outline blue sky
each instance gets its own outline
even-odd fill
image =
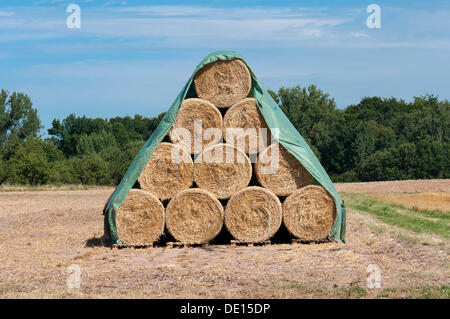
[[[356,103],[364,96],[396,97],[411,100],[414,96],[431,93],[446,99],[450,98],[450,2],[446,1],[230,1],[210,1],[52,0],[18,1],[0,0],[0,88],[28,93],[47,129],[53,118],[63,118],[71,113],[93,117],[110,117],[139,114],[146,116],[155,116],[168,108],[198,63],[210,52],[223,49],[235,50],[244,56],[266,88],[276,89],[282,86],[307,85],[314,84],[334,97],[339,108]],[[373,2],[381,7],[381,29],[370,29],[366,26],[367,6]],[[72,2],[81,7],[81,29],[70,29],[66,27],[67,7]]]

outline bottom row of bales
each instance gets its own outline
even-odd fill
[[[219,200],[209,192],[200,188],[193,188],[184,190],[176,194],[169,202],[165,208],[159,199],[149,192],[139,189],[131,189],[116,215],[116,225],[119,238],[124,243],[132,244],[141,243],[149,244],[158,241],[165,229],[178,241],[185,244],[200,244],[209,242],[218,236],[224,224],[228,231],[236,240],[244,242],[260,242],[271,238],[279,229],[282,223],[293,236],[306,241],[326,238],[331,230],[336,214],[334,200],[321,186],[309,185],[295,191],[281,203],[279,198],[269,190],[258,186],[250,186],[239,191],[230,198],[224,208]]]

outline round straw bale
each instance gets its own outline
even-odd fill
[[[226,113],[223,121],[224,128],[223,132],[224,138],[228,144],[232,144],[248,154],[249,153],[253,154],[258,153],[266,148],[271,138],[270,131],[258,107],[254,98],[246,98],[233,105]]]
[[[330,232],[336,216],[335,204],[333,199],[323,187],[314,185],[310,185],[297,190],[287,197],[283,204],[283,221],[286,227],[290,232],[294,236],[305,240],[324,239]]]
[[[220,202],[211,194],[205,190],[197,188],[192,188],[180,192],[171,199],[166,208],[166,222],[167,228],[171,235],[178,241],[189,244],[194,244],[205,243],[215,238],[221,230],[223,223],[223,208]]]
[[[220,199],[225,199],[229,198],[235,193],[248,185],[252,176],[252,168],[251,163],[247,155],[233,146],[226,144],[217,144],[205,149],[197,158],[194,163],[194,180],[199,187],[207,190]]]
[[[282,221],[282,206],[278,197],[268,190],[261,187],[253,186],[241,190],[231,197],[226,206],[224,221],[227,228],[233,237],[239,241],[250,242],[258,242],[266,240],[273,236],[278,230]]]
[[[245,63],[238,59],[232,59],[234,60],[220,61],[216,61],[206,65],[196,73],[194,80],[195,90],[198,97],[209,101],[219,108],[230,107],[242,99],[247,97],[250,91],[252,82],[250,73]]]
[[[150,193],[139,189],[131,189],[127,195],[124,201],[117,211],[115,220],[119,239],[123,242],[131,244],[145,243],[146,244],[157,241],[164,231],[164,207],[157,197]]]
[[[207,101],[196,98],[191,98],[183,101],[173,126],[169,133],[169,137],[171,141],[185,148],[190,152],[194,154],[200,153],[205,148],[220,141],[222,136],[222,116],[219,110],[214,105]],[[186,133],[189,133],[188,139],[178,130],[183,128],[186,129]],[[197,128],[194,126],[196,120],[199,123]],[[216,129],[213,131],[205,132],[207,129]]]
[[[272,152],[277,150],[277,144],[272,144],[262,152],[259,155],[255,167],[256,176],[259,183],[264,187],[269,189],[277,195],[280,196],[287,196],[297,189],[312,183],[314,179],[310,174],[293,155],[288,152],[282,145],[278,144],[278,157],[276,156],[276,152],[272,154]]]
[[[149,160],[138,178],[139,183],[141,188],[152,193],[162,200],[168,199],[174,196],[176,192],[191,187],[193,183],[193,162],[191,156],[187,151],[180,147],[170,143],[164,142],[159,144]]]

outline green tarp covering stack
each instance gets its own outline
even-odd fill
[[[287,151],[285,158],[292,157],[310,179],[304,190],[289,191],[290,197],[276,191],[275,179],[261,177],[257,179],[252,177],[260,167],[257,162],[253,164],[244,163],[239,166],[239,180],[228,189],[217,191],[221,197],[214,192],[214,185],[207,177],[209,166],[204,167],[196,163],[196,157],[192,157],[193,162],[182,168],[190,174],[191,165],[198,166],[198,171],[194,167],[192,175],[197,182],[193,185],[198,191],[191,189],[177,191],[170,202],[164,202],[162,196],[157,196],[165,206],[166,228],[178,228],[172,223],[181,222],[173,211],[189,215],[188,208],[190,199],[212,204],[207,206],[205,214],[197,223],[186,223],[183,227],[201,227],[206,223],[211,223],[212,228],[204,231],[207,240],[211,240],[222,228],[221,218],[228,221],[227,228],[233,236],[233,229],[239,229],[245,241],[245,228],[236,224],[245,209],[253,209],[261,196],[267,196],[266,203],[272,213],[266,236],[250,236],[251,232],[256,232],[257,227],[248,231],[249,238],[260,238],[272,236],[282,223],[280,215],[283,208],[283,219],[289,212],[290,220],[283,222],[287,227],[301,217],[295,210],[302,203],[308,203],[308,195],[324,198],[327,196],[332,200],[320,206],[327,210],[331,204],[334,212],[332,221],[325,237],[332,240],[345,242],[346,213],[343,201],[323,167],[301,135],[295,128],[267,91],[263,87],[243,57],[238,53],[231,51],[218,51],[207,56],[197,67],[153,133],[132,162],[118,186],[107,202],[104,208],[105,222],[105,235],[110,238],[113,244],[127,244],[131,240],[124,240],[118,230],[117,214],[130,191],[139,179],[141,174],[157,148],[169,134],[176,121],[184,101],[190,99],[200,100],[193,83],[198,71],[204,70],[217,61],[230,61],[238,59],[243,62],[250,72],[251,82],[249,98],[253,98],[272,136],[280,145],[280,154]],[[246,151],[236,149],[235,153],[248,158]],[[130,224],[130,217],[120,220],[121,225]],[[217,151],[221,146],[212,142],[209,152],[215,147]],[[212,105],[219,104],[212,95],[209,101]],[[182,238],[188,238],[189,229],[186,228]],[[211,188],[206,193],[198,184]],[[252,185],[249,180],[259,180],[258,184]],[[137,220],[145,219],[147,215],[141,214]],[[209,217],[218,219],[213,222],[204,219]],[[202,177],[200,173],[203,168],[206,172]],[[180,201],[187,201],[181,208]],[[314,210],[308,218],[314,217]],[[239,182],[245,186],[251,186],[244,189]],[[237,230],[235,238],[240,236]],[[236,205],[239,196],[241,201]],[[220,109],[223,105],[215,105]],[[216,116],[215,110],[211,116]],[[286,160],[287,165],[293,165]],[[227,115],[222,114],[226,120]],[[233,209],[231,202],[235,203]],[[217,203],[224,206],[218,207]]]

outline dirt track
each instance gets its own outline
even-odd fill
[[[212,246],[208,248],[166,248],[113,250],[102,246],[99,238],[103,232],[103,221],[100,212],[112,189],[95,190],[11,192],[0,193],[0,297],[143,297],[150,298],[173,297],[200,298],[207,297],[262,298],[343,297],[409,296],[410,290],[425,285],[437,286],[450,283],[449,256],[449,242],[433,236],[420,236],[379,222],[372,217],[352,210],[348,211],[347,244],[332,243],[315,245],[281,244],[264,247],[242,247],[234,248],[224,245]],[[367,267],[371,264],[377,264],[381,270],[383,290],[366,288]],[[67,289],[68,265],[78,265],[81,270],[81,289]],[[406,187],[406,192],[427,187],[422,186]],[[427,190],[434,191],[437,183],[432,182]],[[438,187],[448,188],[448,180]],[[341,191],[350,187],[337,185]]]

